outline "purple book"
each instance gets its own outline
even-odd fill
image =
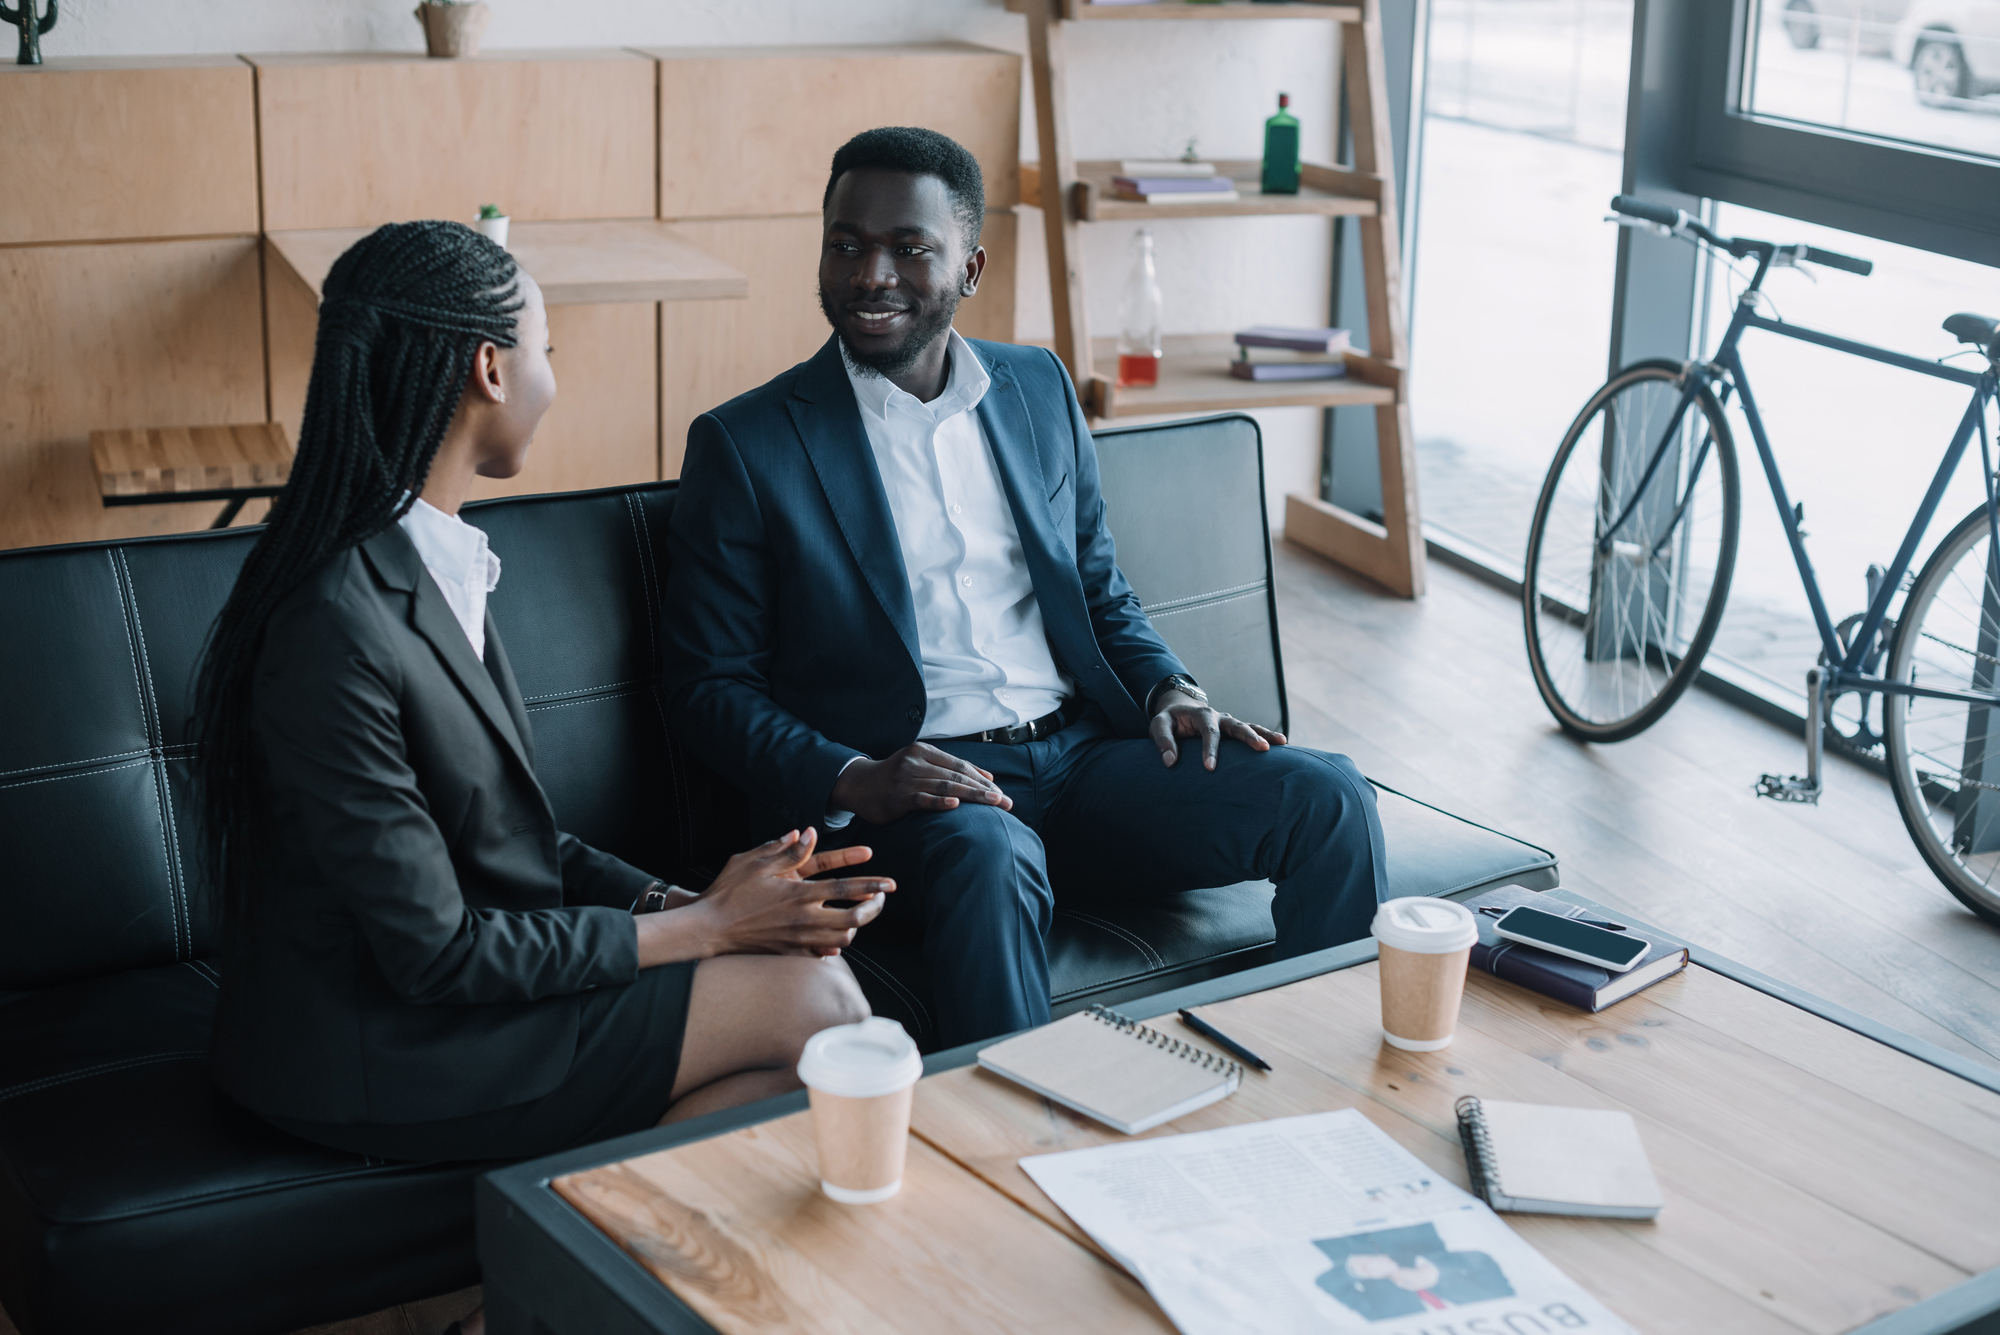
[[[1471,949],[1470,968],[1485,971],[1579,1009],[1594,1013],[1685,968],[1688,959],[1686,947],[1670,941],[1654,941],[1647,955],[1629,971],[1620,973],[1499,937],[1494,927],[1499,915],[1480,912],[1487,907],[1505,911],[1522,906],[1594,923],[1597,915],[1578,907],[1517,886],[1508,886],[1462,901],[1474,914],[1480,939]]]
[[[1143,195],[1157,194],[1230,192],[1236,187],[1232,178],[1217,175],[1209,177],[1144,177],[1114,176],[1111,181],[1115,189]]]
[[[1349,330],[1342,328],[1304,328],[1273,326],[1254,326],[1237,333],[1233,339],[1239,346],[1277,348],[1308,352],[1331,353],[1346,351],[1350,344]]]

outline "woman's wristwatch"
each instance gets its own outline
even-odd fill
[[[690,893],[656,879],[651,884],[634,903],[632,910],[634,915],[646,914],[666,910],[670,905],[672,896],[676,893],[685,894]]]

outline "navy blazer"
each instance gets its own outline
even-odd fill
[[[889,505],[835,338],[812,358],[693,421],[670,529],[671,562],[665,592],[665,674],[671,730],[694,755],[798,825],[820,822],[839,771],[855,756],[883,757],[918,739],[927,707],[913,602]],[[1105,515],[1092,439],[1065,368],[1047,349],[980,341],[972,343],[992,382],[977,411],[1013,513],[1055,661],[1122,735],[1145,735],[1144,700],[1162,678],[1185,669],[1154,630],[1118,566]]]

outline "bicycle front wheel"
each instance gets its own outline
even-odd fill
[[[1656,360],[1625,368],[1598,390],[1569,428],[1545,479],[1532,521],[1523,578],[1523,610],[1530,665],[1544,702],[1566,732],[1604,743],[1634,736],[1661,717],[1693,680],[1719,624],[1736,557],[1739,517],[1739,480],[1732,436],[1719,404],[1705,388],[1676,420],[1685,385],[1680,364]]]
[[[1952,894],[1981,918],[2000,924],[2000,706],[1884,694],[1884,741],[1892,788],[1906,827],[1928,865]],[[2000,577],[1996,576],[1987,512],[1982,506],[1958,524],[1933,553],[1905,600],[1891,652],[1888,679],[1910,685],[1984,694],[2000,691]]]

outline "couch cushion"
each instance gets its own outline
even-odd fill
[[[1057,887],[1057,913],[1048,948],[1053,1008],[1058,1016],[1094,1003],[1110,1005],[1268,962],[1273,942],[1270,882],[1258,881],[1139,900],[1111,886],[1086,895]],[[1378,807],[1384,828],[1390,896],[1444,896],[1506,883],[1547,890],[1558,883],[1555,857],[1546,850],[1470,822],[1377,784]],[[900,1020],[927,1051],[935,1049],[937,1033],[916,922],[887,918],[864,932],[847,956],[877,1012]]]
[[[665,880],[705,886],[730,855],[756,842],[743,794],[683,752],[666,730],[659,666],[663,541],[676,487],[670,484],[488,502],[466,507],[465,519],[487,531],[505,570],[489,604],[522,690],[533,736],[536,770],[564,830]]]
[[[0,890],[0,990],[33,987],[139,966],[171,964],[214,951],[212,919],[187,797],[187,732],[193,674],[207,629],[225,599],[255,534],[220,533],[120,544],[93,544],[0,553],[0,624],[9,627],[10,652],[0,654],[0,825],[6,837],[9,870]]]
[[[118,1330],[267,1334],[329,1319],[329,1293],[351,1316],[475,1282],[471,1182],[491,1164],[422,1167],[371,1160],[318,1147],[283,1134],[220,1096],[210,1080],[206,1050],[216,991],[212,966],[195,961],[58,986],[0,999],[0,1267],[0,1300],[25,1335]]]

